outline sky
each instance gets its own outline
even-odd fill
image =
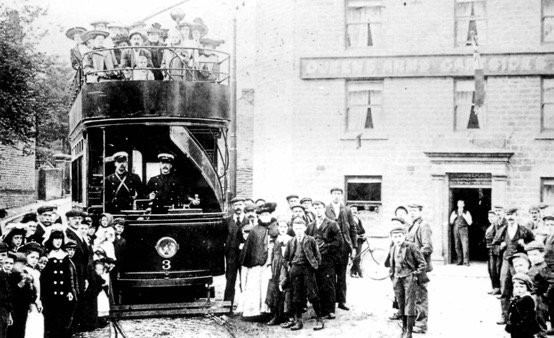
[[[41,28],[47,29],[48,33],[38,46],[39,50],[49,54],[66,56],[69,63],[69,51],[75,44],[64,35],[67,29],[76,26],[84,27],[88,30],[92,29],[91,22],[102,19],[124,26],[143,19],[157,12],[184,1],[182,0],[72,0],[24,0],[34,5],[38,5],[48,10],[47,15],[37,22]],[[254,42],[255,38],[254,24],[255,0],[189,0],[178,6],[185,12],[184,21],[192,22],[195,18],[199,17],[203,19],[208,28],[208,33],[206,37],[226,40],[218,49],[231,54],[233,43],[233,17],[236,10],[237,20],[237,62],[239,81],[239,87],[247,87],[251,85],[255,52]],[[170,17],[171,9],[147,21],[148,25],[157,22],[162,24],[162,28],[173,28],[175,23]],[[15,6],[21,5],[24,1],[17,0],[1,0]]]

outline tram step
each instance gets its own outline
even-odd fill
[[[110,316],[113,318],[139,318],[163,316],[184,315],[215,313],[227,313],[231,311],[231,302],[227,301],[217,301],[207,302],[202,302],[171,303],[159,304],[146,304],[124,305],[111,305]]]

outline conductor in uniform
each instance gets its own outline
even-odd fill
[[[152,213],[167,213],[169,207],[180,207],[185,203],[191,203],[194,205],[198,205],[201,201],[197,198],[192,199],[189,195],[189,190],[182,178],[178,177],[173,169],[174,155],[167,153],[161,153],[157,156],[160,162],[160,168],[161,174],[153,177],[148,181],[147,188],[149,193],[149,197],[152,201]]]
[[[123,210],[133,210],[133,200],[144,197],[144,187],[140,177],[136,174],[128,172],[128,153],[122,151],[114,154],[113,156],[116,168],[115,172],[106,178],[106,189],[105,194],[106,208],[106,212],[117,213]]]

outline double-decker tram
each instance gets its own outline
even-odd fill
[[[138,69],[88,68],[84,64],[78,69],[74,84],[75,95],[70,112],[70,139],[72,154],[72,201],[81,205],[97,220],[106,212],[126,220],[124,234],[126,242],[118,257],[115,270],[111,274],[111,316],[116,317],[130,317],[229,311],[228,304],[214,301],[213,277],[224,274],[224,246],[227,230],[223,223],[226,186],[225,176],[228,168],[227,129],[229,122],[229,55],[216,50],[188,48],[186,50],[210,56],[212,61],[192,63],[183,61],[180,48],[164,47],[142,47],[154,52],[158,49],[174,54],[175,61],[171,67],[160,68],[150,67],[144,71],[158,71],[164,78],[135,80],[131,74]],[[89,53],[111,53],[119,49],[122,54],[131,47],[95,50]],[[172,179],[164,178],[164,170]]]

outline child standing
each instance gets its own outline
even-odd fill
[[[390,250],[391,263],[390,267],[393,286],[403,323],[402,334],[402,338],[412,338],[412,334],[416,316],[415,303],[416,289],[417,283],[425,283],[430,281],[425,272],[426,263],[422,254],[414,243],[406,241],[406,227],[400,222],[393,222],[393,226],[390,233],[393,244]]]
[[[554,293],[554,274],[544,261],[544,252],[545,248],[543,243],[536,241],[531,241],[525,248],[532,265],[528,273],[533,283],[535,293],[537,320],[540,330],[537,336],[542,337],[546,337],[547,329],[546,321],[548,317],[548,303],[549,305],[548,296]]]
[[[321,262],[321,256],[316,242],[314,238],[305,234],[307,224],[302,218],[298,217],[292,221],[293,229],[296,237],[289,241],[286,248],[284,258],[290,266],[290,277],[292,284],[292,297],[295,316],[295,320],[294,325],[289,329],[294,330],[299,330],[303,328],[302,315],[306,297],[312,304],[316,316],[316,323],[313,329],[320,330],[324,328],[323,321],[321,317],[317,285],[315,278],[315,272],[318,268]],[[283,291],[281,285],[279,290]]]
[[[285,295],[287,290],[284,292],[280,292],[279,287],[282,273],[286,273],[286,271],[282,271],[285,267],[284,253],[287,244],[291,238],[287,233],[288,227],[286,219],[280,219],[278,222],[278,226],[279,234],[275,241],[273,248],[271,267],[272,274],[268,289],[268,293],[266,301],[271,310],[273,317],[268,323],[268,325],[277,325],[283,322],[286,313],[285,310],[289,311],[288,306],[285,306]]]
[[[531,297],[530,292],[532,285],[531,279],[528,275],[521,273],[517,273],[512,277],[513,293],[514,296],[511,301],[508,312],[508,322],[505,329],[510,333],[512,338],[532,338],[539,330],[539,328],[536,320],[535,303]]]

